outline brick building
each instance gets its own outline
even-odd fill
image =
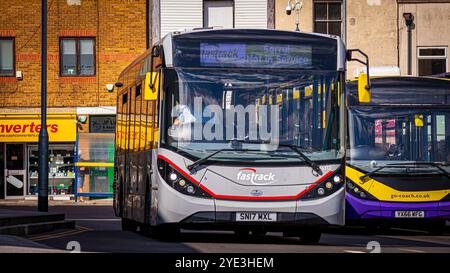
[[[399,66],[402,75],[427,75],[438,74],[449,71],[448,51],[450,43],[450,0],[346,0],[346,10],[343,9],[344,0],[302,0],[303,7],[300,13],[300,31],[319,32],[338,35],[342,35],[346,42],[348,48],[360,48],[368,54],[373,66]],[[295,11],[289,17],[286,13],[287,0],[276,0],[275,11],[275,28],[280,29],[294,30],[296,17]],[[348,77],[353,77],[353,71],[361,65],[355,63],[348,63]],[[409,39],[408,29],[404,16],[413,15]],[[344,33],[345,26],[347,30],[345,38]],[[346,13],[346,21],[343,20]]]
[[[147,8],[146,0],[48,0],[48,82],[47,86],[48,98],[49,127],[50,141],[50,158],[49,191],[51,195],[71,195],[74,190],[75,177],[73,167],[74,161],[78,161],[74,153],[77,140],[81,135],[89,137],[88,133],[109,133],[114,130],[116,91],[109,92],[106,85],[115,83],[120,72],[135,58],[146,50],[147,42],[146,32]],[[37,174],[36,162],[38,127],[40,122],[41,62],[41,0],[1,0],[0,5],[0,83],[0,198],[11,198],[27,196],[36,194]],[[102,172],[102,169],[92,169],[90,174]],[[93,145],[88,142],[78,141],[84,145]],[[110,171],[104,170],[105,175],[110,175]],[[90,191],[100,191],[91,187]],[[79,146],[79,151],[83,151],[83,147]]]

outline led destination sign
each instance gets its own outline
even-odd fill
[[[312,67],[312,50],[311,46],[264,43],[210,43],[200,43],[200,66],[205,67],[255,67],[266,68],[300,68],[307,69]]]

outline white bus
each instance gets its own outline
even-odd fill
[[[263,234],[269,231],[283,232],[285,236],[298,236],[303,244],[319,242],[323,226],[344,225],[344,161],[345,157],[344,104],[346,51],[340,37],[319,34],[269,30],[197,30],[169,34],[126,68],[121,74],[117,83],[116,175],[114,207],[117,215],[122,218],[123,230],[145,230],[155,234],[172,236],[182,229],[232,230],[239,234]]]

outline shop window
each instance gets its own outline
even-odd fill
[[[95,39],[91,38],[61,38],[60,43],[60,72],[61,76],[91,76],[95,75]]]
[[[234,1],[216,0],[205,0],[203,6],[204,8],[203,13],[204,23],[203,21],[204,27],[211,27],[230,28],[234,27]]]
[[[435,75],[443,73],[447,71],[447,61],[448,51],[446,47],[418,47],[418,76],[426,76]]]
[[[6,38],[0,37],[0,76],[14,76],[15,70],[15,42],[14,38]]]
[[[341,7],[342,4],[341,1],[314,1],[314,32],[323,33],[332,35],[341,36],[341,26],[342,22]]]
[[[69,195],[74,193],[74,183],[75,179],[74,166],[74,145],[52,144],[49,147],[49,178],[48,193],[51,195]],[[38,145],[28,145],[28,178],[29,180],[27,192],[28,195],[37,195],[38,191],[39,165],[38,166],[39,156]]]

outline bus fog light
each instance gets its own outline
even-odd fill
[[[191,186],[189,186],[186,188],[187,192],[191,194],[195,193],[195,191],[194,187],[190,185]]]
[[[355,193],[358,193],[359,191],[360,190],[356,187],[353,189]]]
[[[322,188],[318,188],[317,193],[320,195],[324,195],[325,194],[325,190]]]
[[[364,192],[360,192],[360,197],[362,198],[366,198],[367,196]]]
[[[181,187],[184,187],[186,185],[186,181],[184,179],[180,179],[178,183]]]
[[[349,183],[348,181],[347,186],[349,189],[354,189],[355,187],[355,185],[350,182]]]
[[[175,181],[178,177],[176,173],[170,173],[169,178],[173,181]]]
[[[325,186],[327,189],[331,189],[333,186],[331,182],[327,182],[325,185]]]
[[[339,175],[335,175],[333,178],[334,183],[336,183],[336,184],[341,182],[342,180],[341,176]]]

